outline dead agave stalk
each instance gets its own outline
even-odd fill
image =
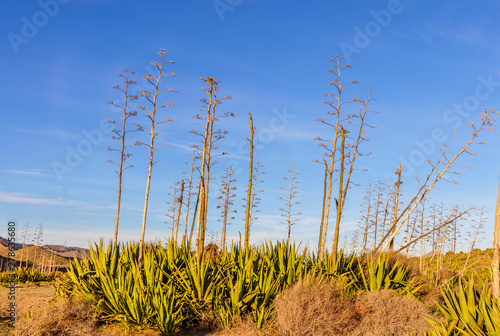
[[[325,150],[324,156],[329,157],[330,161],[328,165],[326,201],[321,231],[322,236],[320,240],[319,252],[319,259],[323,261],[328,229],[334,178],[332,173],[337,170],[339,174],[338,183],[338,199],[336,199],[336,215],[334,237],[332,247],[332,258],[336,258],[338,250],[340,227],[343,211],[347,197],[347,193],[350,188],[352,173],[355,169],[355,163],[358,157],[363,156],[359,151],[359,147],[362,142],[367,141],[366,132],[366,127],[374,127],[366,123],[367,114],[374,111],[369,111],[368,106],[371,99],[371,90],[367,100],[356,98],[349,100],[343,100],[342,95],[344,88],[349,85],[359,83],[356,79],[346,82],[342,82],[342,72],[352,67],[348,64],[344,64],[344,57],[337,55],[331,60],[334,64],[329,71],[334,75],[334,79],[329,82],[335,88],[332,93],[326,93],[325,96],[332,98],[324,102],[334,109],[327,113],[333,117],[333,122],[322,118],[316,120],[333,129],[331,139],[315,138]],[[359,113],[345,113],[344,105],[351,103],[360,103]],[[351,131],[347,130],[346,126],[350,126]],[[336,163],[341,166],[335,168]]]
[[[164,93],[177,92],[173,88],[166,91],[161,91],[161,83],[164,78],[168,77],[177,76],[173,72],[167,75],[164,74],[164,65],[173,63],[173,60],[165,61],[165,56],[168,52],[162,49],[158,53],[160,56],[160,62],[154,61],[150,63],[156,68],[157,72],[156,76],[149,73],[143,76],[143,79],[151,86],[151,90],[142,90],[140,95],[147,103],[136,107],[146,112],[143,115],[149,120],[148,126],[141,126],[136,123],[135,125],[141,129],[149,131],[149,142],[137,141],[136,144],[144,146],[149,152],[149,156],[148,173],[146,185],[141,233],[139,245],[139,251],[138,264],[142,267],[143,254],[146,223],[153,166],[156,162],[154,160],[154,155],[157,150],[165,148],[167,146],[156,147],[155,140],[161,130],[158,128],[161,124],[173,121],[172,119],[165,117],[159,121],[158,116],[160,110],[173,105],[172,103],[159,101],[159,97]]]
[[[197,114],[193,118],[206,122],[202,133],[192,129],[191,133],[202,137],[202,149],[195,145],[198,150],[201,160],[200,173],[199,196],[197,200],[197,210],[196,225],[197,229],[196,244],[196,250],[199,255],[204,249],[208,206],[209,194],[209,185],[211,176],[210,169],[214,163],[213,160],[214,157],[229,154],[225,152],[214,155],[212,151],[217,149],[215,143],[224,138],[227,131],[220,129],[214,129],[215,122],[224,117],[234,117],[234,113],[228,112],[221,115],[216,115],[216,109],[217,105],[221,104],[223,100],[232,99],[227,95],[221,98],[216,97],[220,89],[219,84],[221,82],[216,80],[212,77],[203,77],[202,79],[209,87],[201,89],[208,95],[208,98],[203,98],[201,101],[205,108],[207,113],[205,118]]]
[[[217,199],[221,200],[221,203],[216,208],[222,208],[221,212],[222,222],[222,227],[220,240],[220,244],[219,248],[224,252],[226,245],[226,233],[227,225],[229,225],[229,219],[234,219],[234,217],[229,218],[229,213],[234,213],[237,211],[231,209],[234,204],[233,199],[237,195],[233,193],[236,189],[236,187],[232,185],[237,180],[232,177],[235,173],[231,166],[227,165],[225,169],[225,173],[222,177],[223,181],[219,190],[222,193]]]
[[[296,167],[292,164],[288,171],[290,175],[289,177],[284,177],[284,181],[285,180],[289,182],[289,186],[287,190],[288,193],[287,198],[279,197],[279,199],[285,202],[285,207],[278,209],[283,212],[282,216],[285,217],[285,223],[287,227],[287,247],[290,243],[291,229],[293,225],[295,225],[297,221],[296,217],[302,214],[301,212],[293,213],[292,211],[292,207],[301,203],[297,201],[294,202],[293,200],[298,192],[298,183],[297,178],[298,172],[296,172]],[[279,188],[282,190],[285,190],[284,186]]]
[[[465,154],[476,155],[470,148],[474,144],[480,145],[485,143],[479,138],[484,131],[491,132],[494,130],[493,124],[495,121],[494,115],[499,113],[491,109],[484,109],[479,118],[479,127],[472,122],[470,124],[472,133],[468,141],[465,141],[458,136],[455,131],[455,135],[462,143],[460,150],[454,153],[446,143],[441,150],[442,154],[442,158],[435,163],[428,159],[431,169],[423,182],[418,177],[416,181],[420,183],[420,187],[416,194],[410,201],[407,206],[396,219],[397,227],[386,234],[377,247],[380,252],[384,252],[391,243],[405,222],[418,205],[422,201],[441,179],[447,181],[444,177],[445,173],[456,174],[460,174],[457,170],[452,171],[449,169],[455,165],[458,158]],[[448,158],[449,153],[454,154],[452,158]],[[457,184],[453,180],[448,182]]]
[[[124,167],[125,161],[133,154],[126,152],[127,148],[135,145],[136,144],[130,145],[126,143],[126,133],[138,131],[141,129],[139,128],[127,130],[127,122],[129,118],[137,115],[137,111],[130,111],[129,103],[138,99],[137,95],[130,94],[130,87],[137,83],[131,78],[135,73],[126,68],[123,73],[119,75],[123,80],[124,86],[122,87],[118,85],[113,88],[122,92],[124,97],[124,101],[123,105],[116,104],[112,101],[107,103],[110,104],[122,110],[123,114],[122,121],[120,125],[115,121],[109,120],[106,122],[117,127],[112,130],[113,135],[111,139],[120,141],[120,148],[116,149],[117,148],[108,147],[108,151],[115,151],[119,152],[119,163],[117,163],[112,160],[107,161],[115,165],[119,168],[116,172],[118,175],[118,187],[117,204],[115,222],[115,228],[113,246],[116,247],[117,243],[118,230],[121,204],[123,173],[126,169],[134,167],[131,165]]]
[[[249,117],[250,137],[248,140],[249,142],[249,173],[247,194],[246,201],[245,229],[244,240],[244,247],[247,252],[249,247],[251,216],[252,205],[251,202],[252,197],[253,175],[253,168],[254,149],[257,144],[254,141],[255,128],[253,125],[253,119],[251,113],[248,113]]]
[[[177,204],[178,202],[178,207],[177,211],[175,227],[175,231],[173,236],[174,242],[175,243],[177,242],[177,238],[179,226],[179,223],[181,212],[183,202],[184,188],[185,181],[183,179],[181,182],[180,196],[176,199]]]

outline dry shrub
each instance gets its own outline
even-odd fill
[[[16,328],[15,335],[20,336],[50,336],[54,335],[67,336],[88,336],[97,334],[97,322],[90,307],[83,301],[75,298],[69,299],[61,299],[48,303],[38,309],[27,309],[20,311],[16,322]]]
[[[417,334],[430,330],[430,325],[423,317],[431,317],[432,315],[424,304],[414,298],[398,296],[394,291],[388,290],[370,292],[359,292],[356,304],[356,308],[358,312],[362,317],[361,322],[356,329],[351,335],[356,336],[394,336],[405,335],[408,333]]]
[[[347,298],[338,287],[327,282],[314,279],[309,279],[298,283],[285,290],[282,296],[277,299],[276,306],[276,325],[279,331],[279,335],[287,336],[312,335],[318,336],[325,335],[346,335],[355,328],[359,322],[354,303],[351,299]]]

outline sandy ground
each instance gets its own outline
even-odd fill
[[[38,309],[52,298],[54,297],[55,290],[51,283],[46,283],[38,286],[24,284],[16,285],[15,292],[15,300],[16,310],[19,312],[29,311],[31,309]],[[0,287],[0,335],[13,335],[13,329],[8,325],[9,321],[9,310],[8,312],[9,304],[14,301],[9,300],[9,288]]]

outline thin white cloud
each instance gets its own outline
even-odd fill
[[[425,25],[412,33],[418,38],[428,44],[435,43],[437,39],[443,39],[452,44],[458,43],[467,45],[474,48],[496,45],[498,41],[498,37],[489,34],[484,22],[469,21],[451,26],[446,26],[442,24],[432,23]],[[399,34],[399,35],[407,38],[411,38],[415,36]]]
[[[31,204],[36,205],[47,205],[70,206],[81,205],[85,203],[72,200],[54,199],[42,198],[32,197],[23,193],[12,193],[0,192],[0,202],[9,203]]]
[[[236,154],[229,152],[229,154],[225,155],[222,157],[220,158],[227,159],[235,159],[249,161],[249,158],[247,154],[247,156],[241,155]]]
[[[29,169],[27,170],[4,170],[4,172],[15,174],[31,175],[38,176],[45,176],[45,174],[40,172],[42,170],[34,169]]]
[[[41,198],[34,195],[29,194],[25,193],[16,193],[0,192],[0,202],[7,203],[27,204],[36,205],[63,206],[70,206],[75,207],[75,211],[79,211],[87,215],[91,214],[96,215],[102,216],[102,213],[110,213],[110,210],[115,210],[117,206],[113,205],[107,205],[95,204],[73,200],[67,200],[59,198],[55,199],[47,198]]]
[[[457,42],[466,44],[472,46],[484,45],[487,41],[487,37],[481,25],[473,24],[475,23],[468,22],[455,27],[446,29],[442,29],[436,28],[435,30],[438,35],[442,38]]]
[[[193,149],[189,143],[179,143],[171,142],[167,145],[174,147],[179,148],[189,153],[191,153]]]
[[[54,126],[49,126],[45,125],[40,127],[36,129],[32,129],[17,127],[19,126],[10,125],[10,128],[19,133],[39,135],[44,135],[56,138],[63,141],[73,141],[82,139],[81,134],[73,132],[68,131]]]
[[[105,205],[95,204],[79,203],[79,210],[86,211],[101,211],[112,210],[116,210],[116,205]]]

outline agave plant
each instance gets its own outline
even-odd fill
[[[441,312],[445,316],[445,321],[428,320],[434,326],[434,330],[426,334],[426,336],[448,335],[472,335],[477,336],[482,335],[487,336],[500,335],[500,301],[491,295],[490,284],[486,281],[479,280],[473,276],[466,282],[459,280],[455,289],[448,284],[442,292],[444,303],[438,306]]]
[[[75,259],[71,264],[65,284],[65,289],[83,294],[93,302],[96,312],[101,318],[120,322],[127,327],[134,326],[156,327],[167,335],[173,335],[179,330],[182,324],[187,317],[184,311],[185,293],[178,293],[163,277],[164,269],[176,261],[177,251],[173,248],[165,250],[159,245],[145,249],[143,267],[139,267],[138,262],[137,244],[120,245],[115,248],[110,244],[105,248],[101,241],[100,244],[90,248],[90,255],[82,261]]]
[[[284,274],[285,280],[284,285],[289,286],[294,283],[306,273],[306,262],[307,249],[304,249],[301,254],[298,253],[296,248],[295,243],[291,245],[286,243],[286,241],[278,242],[274,245],[270,242],[265,242],[261,247],[259,253],[266,261],[268,265],[273,265],[275,270]]]
[[[268,320],[271,315],[274,308],[274,299],[286,278],[285,277],[286,273],[276,271],[272,265],[266,265],[262,263],[259,268],[259,272],[257,273],[256,284],[256,294],[251,305],[252,311],[252,315],[255,326],[259,329],[263,328],[264,322]]]
[[[160,283],[155,288],[153,296],[152,294],[151,302],[152,306],[155,311],[155,315],[151,318],[151,322],[165,335],[174,335],[179,332],[183,323],[187,318],[187,316],[183,310],[184,306],[184,302],[183,297],[178,296],[173,287],[164,288]]]
[[[31,268],[24,267],[16,269],[14,274],[8,271],[0,273],[0,283],[9,283],[13,275],[17,282],[21,283],[28,282],[34,282],[36,283],[44,281],[53,281],[55,278],[54,274],[50,274],[39,272],[38,270]]]
[[[239,262],[225,264],[223,273],[225,276],[221,285],[216,287],[216,293],[214,303],[214,311],[221,326],[225,329],[229,329],[232,325],[235,317],[247,314],[250,310],[250,305],[257,294],[254,289],[254,278],[255,274],[254,265],[254,254],[249,254],[243,259],[241,254],[237,257]]]
[[[91,299],[99,318],[122,322],[126,327],[135,326],[154,328],[169,336],[177,333],[183,326],[198,322],[204,313],[214,315],[224,329],[230,328],[235,318],[249,316],[257,328],[262,328],[272,317],[275,299],[280,292],[301,279],[309,276],[320,277],[336,282],[350,293],[360,289],[373,290],[388,288],[412,293],[415,287],[408,282],[409,270],[397,263],[389,267],[387,256],[379,256],[376,261],[371,259],[361,264],[358,258],[338,253],[336,260],[328,257],[321,263],[314,254],[310,257],[305,249],[300,254],[294,245],[288,245],[283,242],[273,244],[269,242],[257,247],[244,250],[236,244],[212,258],[206,252],[195,255],[184,241],[180,246],[173,242],[168,242],[164,248],[160,243],[146,246],[141,266],[138,262],[138,245],[133,243],[123,244],[114,247],[110,244],[106,246],[101,242],[90,248],[90,256],[82,260],[75,259],[71,264],[68,274],[60,283],[59,291],[71,294],[77,292]]]
[[[375,291],[383,289],[391,289],[399,291],[409,295],[413,295],[420,289],[421,285],[415,285],[409,282],[410,270],[405,266],[399,264],[397,260],[390,268],[388,262],[390,257],[383,255],[378,255],[376,262],[372,256],[366,256],[366,271],[364,270],[362,265],[358,264],[359,269],[358,273],[362,281],[362,289],[368,291]]]
[[[224,277],[221,286],[217,286],[217,293],[214,303],[214,311],[221,325],[225,329],[230,328],[236,316],[250,315],[258,329],[262,327],[272,314],[274,303],[274,299],[279,291],[286,285],[287,281],[292,281],[303,265],[296,265],[296,257],[287,246],[279,244],[275,246],[269,243],[258,249],[250,249],[241,254],[237,247],[231,247],[232,256],[222,256]],[[286,268],[290,264],[290,273]]]
[[[197,314],[204,309],[209,306],[213,299],[214,290],[220,281],[220,273],[218,267],[212,260],[207,258],[202,253],[197,256],[189,254],[184,256],[185,260],[185,267],[180,267],[173,265],[174,271],[170,274],[163,273],[170,278],[172,285],[176,287],[179,292],[184,293],[187,300],[192,310]]]

